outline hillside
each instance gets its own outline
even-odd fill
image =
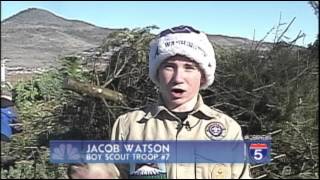
[[[45,67],[49,65],[54,65],[58,56],[70,54],[92,48],[98,46],[101,42],[110,32],[114,31],[114,29],[101,28],[88,23],[76,20],[70,20],[57,16],[50,12],[43,10],[32,8],[20,12],[1,22],[1,42],[2,46],[1,51],[1,59],[8,59],[7,66],[13,67],[17,66],[28,67]]]
[[[104,38],[106,38],[108,34],[121,29],[111,29],[99,27],[79,20],[71,20],[60,17],[46,10],[31,8],[22,11],[6,19],[1,22],[1,59],[7,61],[7,67],[14,68],[20,67],[24,69],[45,68],[51,66],[55,66],[59,57],[81,52],[89,49],[93,49],[99,46]],[[232,37],[220,35],[208,35],[210,40],[216,48],[229,48],[233,47],[248,48],[252,45],[252,41],[248,39],[239,37]],[[271,44],[264,44],[262,48],[270,48]]]

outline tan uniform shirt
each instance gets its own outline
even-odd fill
[[[189,122],[189,128],[185,126],[181,126],[182,121],[160,103],[142,110],[133,111],[120,116],[116,121],[113,128],[112,137],[113,140],[206,140],[210,141],[215,140],[243,140],[241,129],[238,123],[230,117],[220,112],[209,107],[203,103],[201,96],[199,96],[196,107],[188,116],[184,122]],[[209,163],[169,163],[164,165],[167,176],[167,178],[182,179],[182,178],[191,179],[199,178],[197,179],[234,178],[250,178],[249,173],[249,169],[247,165],[239,163],[235,164],[219,163]],[[121,177],[126,177],[131,174],[135,169],[135,165],[131,164],[130,166],[117,166],[121,170],[117,174],[121,173]],[[216,130],[215,130],[211,127],[216,127]]]

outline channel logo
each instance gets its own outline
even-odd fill
[[[263,163],[269,162],[270,160],[270,153],[269,149],[270,149],[269,145],[266,143],[253,143],[249,145],[249,152],[250,162],[254,164]]]

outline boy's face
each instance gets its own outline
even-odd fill
[[[188,58],[180,55],[175,56],[171,57],[164,61],[160,66],[158,71],[158,75],[160,87],[159,87],[161,95],[165,102],[168,108],[173,108],[184,104],[188,102],[193,98],[198,95],[201,84],[203,81],[202,74],[198,64],[192,61]]]

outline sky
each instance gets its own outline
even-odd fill
[[[141,28],[152,25],[158,26],[160,30],[155,30],[151,33],[156,33],[167,28],[179,25],[188,25],[205,32],[209,34],[230,36],[237,37],[244,37],[253,40],[262,40],[272,28],[274,28],[264,40],[272,43],[278,33],[278,36],[295,17],[294,21],[285,35],[288,41],[293,40],[300,32],[305,34],[304,38],[299,39],[296,44],[306,46],[311,43],[316,39],[319,29],[319,21],[313,10],[307,1],[214,1],[143,1],[52,1],[1,1],[1,21],[19,12],[28,8],[39,8],[47,10],[63,18],[81,20],[101,27],[110,28],[127,28],[131,29],[139,27]],[[275,29],[279,23],[284,25],[279,26],[277,34]]]

